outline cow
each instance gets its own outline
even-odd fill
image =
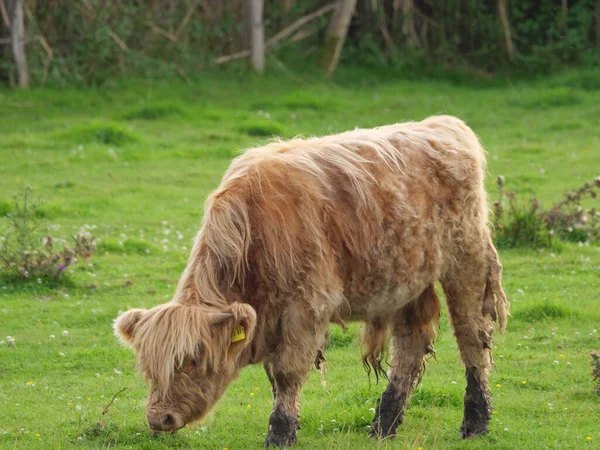
[[[319,138],[279,140],[246,151],[232,161],[218,188],[208,197],[200,230],[171,302],[148,309],[129,309],[114,321],[115,334],[137,354],[137,367],[150,386],[146,420],[152,430],[172,432],[206,416],[244,366],[262,363],[272,387],[274,399],[265,445],[286,447],[295,443],[299,422],[299,392],[313,364],[321,362],[330,323],[363,321],[363,362],[367,370],[387,379],[387,387],[378,401],[369,436],[376,438],[394,437],[411,394],[421,377],[427,357],[432,354],[441,310],[435,283],[441,284],[467,378],[461,436],[466,438],[488,432],[491,411],[488,378],[492,362],[492,333],[495,325],[504,333],[509,305],[501,285],[501,264],[490,233],[484,178],[486,167],[485,152],[473,131],[459,118],[435,115],[422,121],[355,130]]]

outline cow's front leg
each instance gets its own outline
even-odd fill
[[[273,411],[270,415],[268,433],[265,442],[266,447],[272,446],[285,447],[293,445],[296,441],[296,433],[299,428],[299,396],[303,381],[306,377],[310,366],[307,365],[306,370],[294,372],[286,372],[282,370],[278,370],[275,365],[270,367],[271,376],[274,382],[274,391],[276,392]]]
[[[315,354],[321,347],[329,322],[329,316],[315,317],[312,309],[306,307],[303,301],[295,301],[290,303],[283,313],[280,328],[280,333],[273,344],[273,350],[265,363],[274,392],[274,407],[269,419],[269,426],[265,443],[267,447],[271,446],[286,447],[293,445],[296,441],[296,433],[299,428],[299,396],[301,388],[312,366],[315,362]]]
[[[263,365],[265,371],[271,386],[271,390],[273,399],[273,407],[275,407],[275,402],[277,395],[275,380],[274,379],[271,370],[271,365],[267,362],[266,361]]]

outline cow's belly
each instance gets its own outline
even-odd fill
[[[418,297],[432,281],[426,280],[420,280],[412,283],[390,286],[359,294],[351,295],[346,297],[349,303],[351,320],[370,320],[377,317],[393,317],[399,310]]]
[[[442,271],[443,258],[440,248],[436,246],[416,245],[408,245],[404,248],[398,241],[393,242],[387,241],[386,251],[381,251],[360,263],[354,261],[346,267],[344,284],[344,296],[347,300],[351,311],[351,317],[356,320],[367,320],[377,317],[383,317],[396,314],[399,310],[415,299],[429,286],[439,279]]]

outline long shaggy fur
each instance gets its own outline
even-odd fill
[[[448,116],[436,116],[423,121],[356,130],[327,137],[281,141],[247,151],[233,161],[216,190],[207,198],[203,222],[172,302],[148,311],[118,318],[116,332],[137,351],[139,368],[161,389],[168,390],[186,357],[203,354],[203,367],[219,368],[231,345],[231,327],[215,327],[206,320],[207,314],[231,311],[241,304],[252,311],[256,328],[238,351],[237,367],[264,361],[277,374],[286,374],[285,385],[300,386],[321,345],[329,322],[341,323],[345,320],[363,320],[366,324],[363,340],[363,363],[380,377],[389,331],[401,336],[398,323],[405,323],[406,332],[417,335],[413,342],[424,342],[416,360],[429,353],[440,306],[432,286],[439,279],[454,300],[454,311],[476,311],[481,317],[471,322],[484,329],[485,342],[490,341],[487,321],[497,321],[503,331],[509,309],[500,281],[501,266],[488,229],[488,205],[483,183],[486,165],[484,152],[475,134],[461,120]],[[474,337],[472,353],[477,356],[481,346]],[[473,308],[461,308],[461,301],[471,303]]]

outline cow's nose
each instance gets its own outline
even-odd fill
[[[175,421],[172,415],[167,413],[147,413],[147,420],[150,428],[155,431],[173,431],[175,428]]]

